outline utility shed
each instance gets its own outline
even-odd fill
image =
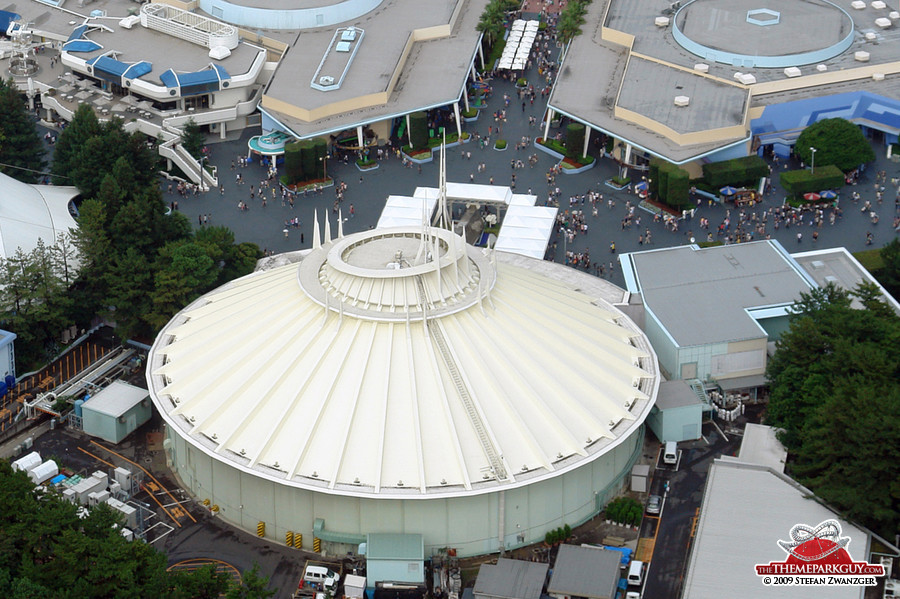
[[[382,582],[398,582],[424,585],[424,543],[422,534],[371,533],[367,535],[366,563],[368,584],[373,587]]]
[[[118,443],[143,424],[149,420],[152,414],[152,409],[148,390],[120,381],[114,381],[88,400],[82,406],[84,432],[112,443]]]
[[[577,597],[591,599],[615,599],[620,575],[619,565],[622,557],[620,552],[594,548],[569,545],[564,544],[560,547],[551,579],[547,591],[550,596],[559,599],[573,599]]]
[[[500,558],[496,564],[484,564],[480,567],[474,590],[475,599],[540,599],[549,566],[549,564],[510,559]]]
[[[678,442],[698,439],[701,435],[702,414],[704,407],[708,406],[703,399],[705,395],[701,383],[695,380],[691,381],[675,380],[662,382],[660,386],[656,405],[652,408],[647,420],[648,425],[661,442],[673,441]]]

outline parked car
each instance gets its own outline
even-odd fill
[[[662,500],[661,496],[657,495],[651,495],[648,499],[646,510],[647,514],[659,514],[661,509]]]

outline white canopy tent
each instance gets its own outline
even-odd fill
[[[508,252],[543,260],[555,222],[559,208],[528,205],[513,203],[509,207],[502,223],[495,247],[496,250]]]
[[[381,228],[407,226],[421,226],[424,218],[429,223],[437,202],[437,196],[429,197],[411,197],[390,195],[387,201],[375,228]]]

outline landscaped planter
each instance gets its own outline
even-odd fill
[[[463,123],[464,122],[475,122],[479,119],[480,112],[476,110],[474,116],[469,117],[465,116],[462,116]]]
[[[595,160],[589,164],[584,165],[574,168],[567,167],[563,166],[561,169],[562,173],[568,175],[572,175],[582,173],[591,169],[596,165],[597,161]],[[561,165],[563,164],[561,161]]]
[[[401,151],[402,156],[406,158],[412,162],[416,164],[424,164],[429,163],[433,161],[433,157],[432,150],[428,149],[429,150],[424,150],[420,153],[418,152],[412,155],[410,155],[405,152]]]
[[[549,155],[554,157],[559,160],[562,160],[565,156],[561,153],[554,150],[540,143],[537,141],[543,138],[536,138],[534,142],[534,146],[541,151]]]
[[[627,188],[631,185],[630,180],[627,184],[621,185],[616,183],[611,179],[609,179],[604,182],[604,184],[609,187],[618,190],[623,190]]]
[[[376,170],[380,168],[380,164],[376,161],[371,161],[363,165],[362,166],[357,160],[355,163],[356,167],[359,171],[364,172]]]
[[[497,140],[492,148],[496,151],[502,152],[507,150],[508,146],[508,143],[504,140]],[[500,142],[502,141],[502,146],[501,148]]]

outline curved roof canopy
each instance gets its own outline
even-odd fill
[[[153,398],[165,418],[190,442],[221,461],[286,484],[357,496],[424,498],[493,491],[557,475],[600,456],[634,431],[650,410],[658,384],[654,357],[643,335],[627,317],[607,303],[542,274],[497,260],[447,230],[404,227],[362,232],[327,243],[311,251],[301,262],[250,275],[209,293],[183,310],[161,332],[152,350],[147,376]]]
[[[0,173],[0,195],[3,199],[0,203],[0,249],[3,257],[12,256],[20,247],[25,252],[31,252],[36,246],[40,238],[48,245],[54,244],[59,234],[74,229],[77,225],[68,208],[69,203],[78,193],[77,188],[65,186],[30,185]]]

